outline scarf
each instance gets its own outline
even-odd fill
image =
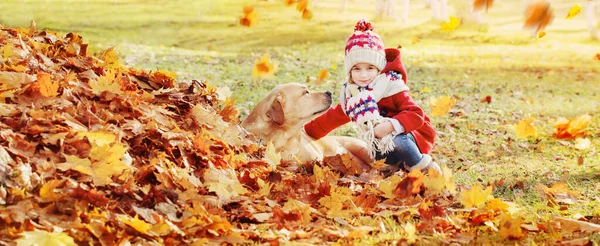
[[[401,75],[397,72],[393,71],[389,71],[385,73],[378,75],[371,83],[364,87],[359,86],[354,83],[347,82],[341,87],[340,100],[345,112],[354,124],[354,129],[357,131],[359,138],[366,142],[370,156],[374,159],[377,152],[384,154],[390,153],[394,149],[393,136],[391,133],[380,139],[375,138],[373,129],[376,125],[386,120],[380,114],[377,102],[382,99],[409,89],[404,82]]]

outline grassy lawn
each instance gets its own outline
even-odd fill
[[[429,99],[441,96],[454,96],[458,101],[449,115],[431,118],[439,134],[433,157],[454,171],[455,182],[460,186],[470,186],[476,183],[495,186],[493,196],[519,204],[523,218],[550,218],[553,214],[570,218],[582,216],[600,224],[600,61],[592,59],[600,50],[600,41],[590,39],[582,13],[570,21],[564,18],[574,2],[563,0],[553,1],[556,16],[546,35],[539,39],[530,38],[529,31],[522,29],[523,15],[520,0],[497,1],[484,17],[485,24],[464,26],[451,33],[440,33],[440,22],[432,21],[430,12],[422,2],[413,2],[409,23],[384,19],[374,19],[375,30],[388,47],[402,46],[403,59],[409,75],[408,84],[417,102],[429,113]],[[350,1],[346,12],[339,13],[339,0],[320,1],[319,6],[313,7],[313,20],[303,20],[294,7],[287,7],[280,1],[221,0],[181,1],[154,0],[42,1],[3,0],[0,5],[0,17],[0,24],[9,27],[27,27],[33,18],[39,28],[52,30],[62,34],[76,32],[84,37],[93,53],[115,46],[126,66],[150,70],[160,69],[175,72],[181,80],[197,79],[218,87],[229,86],[244,117],[259,99],[278,84],[293,82],[306,83],[308,77],[316,77],[320,69],[328,69],[331,75],[326,83],[319,85],[309,84],[315,90],[329,90],[337,94],[343,78],[343,47],[357,19],[373,19],[373,0]],[[553,137],[554,121],[560,117],[571,118],[589,113],[593,118],[589,127],[591,147],[583,150],[574,149],[574,140],[558,140]],[[572,205],[551,207],[534,187],[541,184],[549,186],[560,181],[566,182],[570,190],[579,192],[578,201]],[[254,61],[267,52],[278,65],[276,76],[269,80],[255,80],[250,76]],[[528,139],[517,139],[513,126],[526,117],[534,117],[538,136]],[[245,3],[254,5],[261,19],[251,29],[237,24]],[[334,134],[352,134],[348,126],[338,129]],[[487,96],[491,96],[491,104],[480,101]],[[593,239],[600,240],[597,233]]]

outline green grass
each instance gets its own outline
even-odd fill
[[[582,14],[569,21],[564,18],[573,2],[564,0],[552,1],[557,16],[542,39],[532,39],[522,27],[523,16],[519,1],[498,1],[484,16],[486,25],[469,25],[449,34],[439,32],[440,23],[430,20],[431,14],[418,1],[414,3],[409,24],[386,19],[374,21],[375,28],[389,48],[402,45],[403,59],[409,74],[409,85],[416,101],[429,113],[429,98],[445,95],[457,97],[458,103],[452,110],[463,114],[431,118],[439,134],[434,152],[435,159],[455,171],[454,180],[463,187],[477,183],[490,184],[503,179],[503,184],[495,188],[494,196],[518,203],[525,216],[542,218],[557,214],[570,217],[576,214],[598,218],[600,214],[598,203],[600,188],[600,62],[593,59],[594,54],[600,53],[600,42],[590,38]],[[339,13],[337,0],[324,1],[314,12],[313,20],[303,20],[293,7],[286,7],[279,1],[222,0],[216,1],[132,1],[21,1],[3,0],[0,4],[0,16],[0,24],[10,27],[27,27],[33,18],[39,28],[48,29],[61,33],[76,32],[84,37],[93,53],[115,45],[125,65],[148,70],[162,69],[175,72],[181,80],[199,79],[217,87],[226,86],[232,90],[243,117],[275,85],[290,82],[305,83],[307,77],[315,77],[320,69],[330,69],[330,79],[323,86],[310,85],[313,89],[337,92],[343,78],[343,48],[355,22],[361,18],[373,19],[372,9],[352,0],[346,13]],[[553,128],[552,121],[559,117],[573,117],[588,113],[594,117],[589,128],[592,147],[586,150],[574,150],[572,140],[558,141],[552,137]],[[581,192],[580,201],[564,210],[548,206],[535,189],[538,184],[549,185],[559,181],[567,182],[570,188]],[[267,53],[279,64],[275,79],[254,81],[250,76],[254,61]],[[517,139],[512,126],[527,117],[535,117],[539,135],[531,139]],[[249,28],[237,24],[244,4],[254,5],[261,18],[257,25]],[[347,125],[333,133],[338,134],[352,134]],[[486,96],[493,97],[490,105],[479,101]],[[581,166],[576,163],[580,156],[585,160]],[[415,36],[422,41],[413,44]]]

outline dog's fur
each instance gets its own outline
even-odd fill
[[[283,159],[292,160],[296,157],[300,162],[313,161],[320,161],[326,156],[333,156],[337,154],[349,153],[353,159],[365,168],[372,162],[366,149],[366,143],[355,138],[339,136],[326,136],[318,140],[313,139],[303,131],[303,125],[330,108],[332,101],[331,92],[310,92],[305,85],[294,83],[289,83],[276,86],[272,91],[257,104],[241,124],[242,127],[266,144],[271,141],[277,152],[281,153]]]

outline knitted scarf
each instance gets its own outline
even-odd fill
[[[380,114],[377,102],[382,99],[409,89],[404,82],[401,75],[394,71],[390,71],[379,75],[368,85],[364,87],[360,87],[354,83],[345,83],[341,89],[340,100],[345,111],[353,123],[360,139],[364,140],[367,144],[369,153],[371,158],[375,158],[376,152],[384,154],[391,152],[394,148],[393,135],[389,134],[381,139],[377,139],[374,134],[373,128],[378,124],[384,122],[384,118]]]

